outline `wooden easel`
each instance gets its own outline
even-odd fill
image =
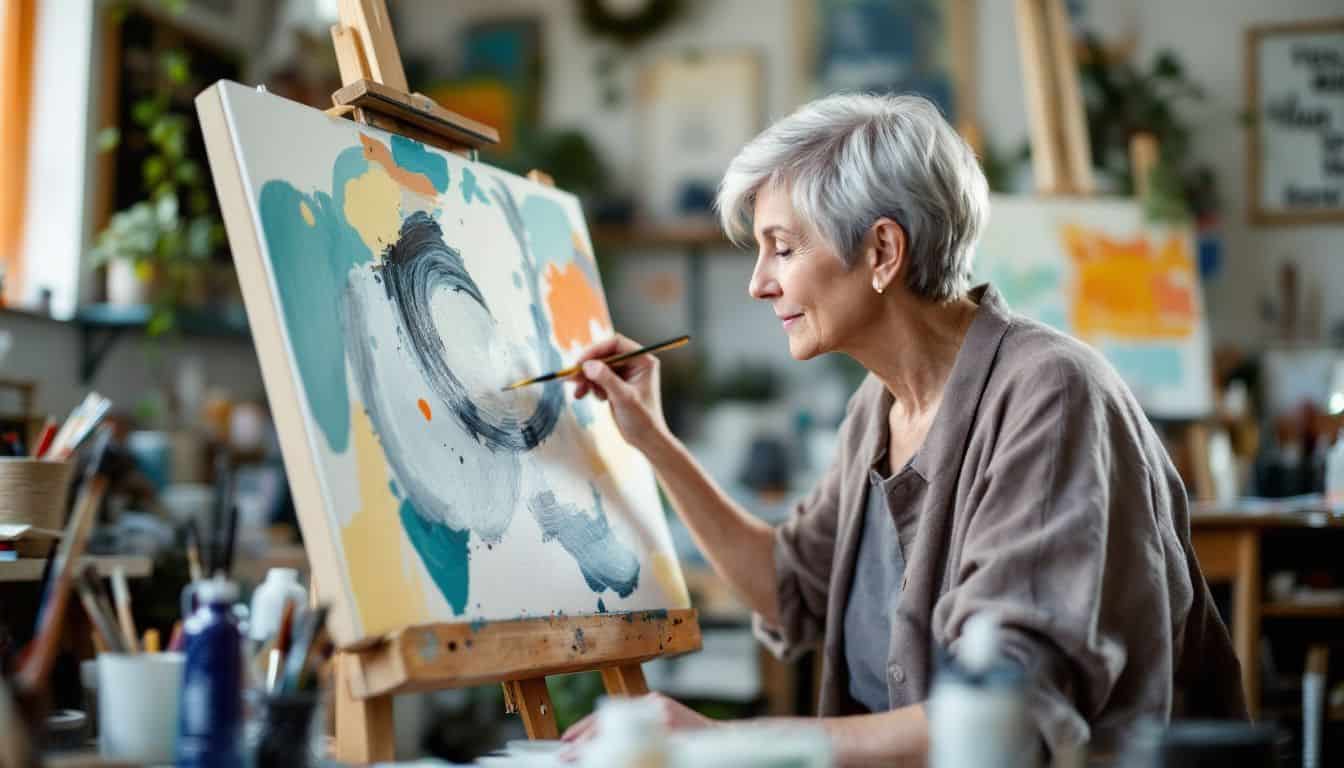
[[[507,710],[521,714],[529,739],[556,738],[559,734],[545,679],[548,675],[598,670],[609,695],[640,695],[648,691],[640,664],[653,658],[699,650],[702,640],[695,610],[688,609],[591,616],[538,618],[475,624],[431,624],[400,629],[363,647],[338,651],[334,662],[336,760],[359,764],[394,760],[393,701],[394,694],[502,682]],[[409,92],[384,0],[340,0],[340,22],[331,30],[344,86],[334,93],[330,113],[472,158],[479,147],[499,142],[497,129],[449,111],[423,95]],[[534,170],[527,177],[540,184],[554,185],[548,174]]]

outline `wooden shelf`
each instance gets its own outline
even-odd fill
[[[1344,619],[1344,604],[1323,604],[1284,602],[1264,603],[1261,610],[1262,616],[1269,617],[1302,618],[1333,618]]]
[[[729,250],[737,250],[715,222],[707,222],[703,224],[673,225],[637,225],[625,227],[595,227],[591,232],[595,246],[619,249],[648,248],[711,248]]]
[[[142,578],[151,575],[153,565],[152,560],[145,556],[87,556],[80,561],[85,564],[93,564],[101,577],[110,576],[117,567],[124,569],[128,578]],[[13,561],[0,561],[0,582],[36,582],[41,579],[45,566],[46,558],[21,558]]]

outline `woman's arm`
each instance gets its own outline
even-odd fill
[[[779,606],[774,555],[774,529],[729,499],[675,436],[668,433],[646,452],[674,508],[690,530],[696,543],[718,575],[731,585],[748,606],[772,624],[779,623]]]
[[[580,359],[586,361],[575,394],[577,398],[592,394],[610,403],[615,421],[624,438],[649,459],[666,493],[716,573],[728,583],[752,610],[774,623],[780,620],[773,551],[773,528],[730,500],[667,427],[661,409],[658,359],[651,354],[632,359],[616,371],[596,359],[638,348],[637,343],[618,335],[587,350]]]

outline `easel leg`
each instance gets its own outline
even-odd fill
[[[364,764],[379,762],[392,762],[395,758],[395,739],[393,719],[393,696],[385,696],[363,699],[356,698],[351,694],[350,679],[359,660],[351,654],[337,653],[335,660],[334,678],[335,694],[335,759],[341,763]]]
[[[601,672],[604,687],[608,694],[615,696],[640,696],[649,692],[640,664],[628,664],[619,666],[604,668]]]
[[[560,737],[554,711],[544,677],[508,681],[503,684],[507,711],[516,712],[521,716],[529,739],[555,739]]]

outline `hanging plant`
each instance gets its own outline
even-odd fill
[[[581,19],[588,30],[596,36],[610,38],[626,46],[632,47],[655,35],[680,16],[685,6],[684,0],[579,0]]]

